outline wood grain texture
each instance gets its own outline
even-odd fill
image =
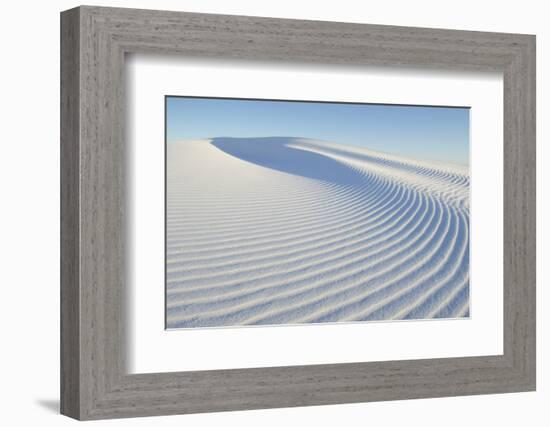
[[[297,406],[535,390],[535,37],[527,35],[460,31],[188,13],[89,7],[85,6],[62,13],[62,329],[62,413],[78,419],[93,419]],[[126,258],[128,236],[125,218],[126,204],[127,148],[124,136],[125,103],[124,56],[128,53],[168,53],[194,57],[234,58],[251,60],[288,61],[296,65],[314,63],[353,67],[371,64],[457,70],[494,70],[504,72],[504,154],[505,160],[504,199],[504,355],[496,356],[188,372],[128,375],[125,368],[126,348],[125,303],[129,274]]]
[[[80,322],[79,255],[79,150],[79,98],[80,94],[79,69],[79,10],[72,10],[63,14],[61,22],[61,131],[60,162],[62,166],[61,175],[61,243],[61,275],[61,337],[60,341],[61,367],[60,373],[61,397],[61,412],[73,417],[78,417],[80,412],[80,384],[79,379],[80,365],[79,326]]]

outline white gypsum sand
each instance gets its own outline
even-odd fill
[[[182,328],[404,319],[451,318],[469,316],[469,175],[467,167],[414,160],[341,144],[298,138],[224,138],[167,143],[167,296],[167,328]]]

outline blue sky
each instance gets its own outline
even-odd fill
[[[441,161],[469,165],[469,108],[463,108],[331,103],[224,99],[212,98],[166,97],[167,141],[219,137],[247,137],[282,136],[312,138],[368,148],[420,159]]]

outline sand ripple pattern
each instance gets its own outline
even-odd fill
[[[168,328],[209,327],[465,317],[469,316],[469,173],[466,167],[417,161],[345,145],[299,138],[219,138],[168,143],[167,154],[166,318]]]

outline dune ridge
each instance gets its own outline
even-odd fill
[[[467,167],[415,160],[356,147],[302,138],[272,137],[268,138],[218,138],[167,143],[166,317],[168,328],[207,327],[463,317],[469,316],[469,173]]]

